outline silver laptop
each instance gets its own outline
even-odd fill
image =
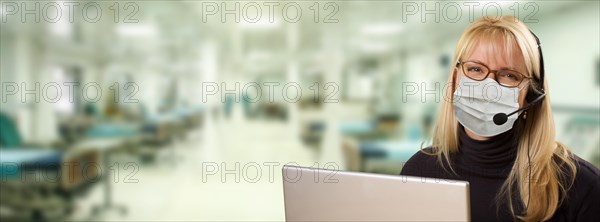
[[[470,221],[469,193],[469,183],[465,181],[459,181],[418,177],[384,175],[300,167],[285,165],[283,169],[285,213],[286,221]]]

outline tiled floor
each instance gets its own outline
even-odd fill
[[[139,171],[130,179],[137,179],[138,183],[125,183],[121,180],[112,184],[112,195],[115,203],[126,206],[128,213],[122,216],[116,211],[109,211],[91,219],[104,221],[285,221],[281,172],[282,165],[289,162],[310,166],[317,160],[312,150],[302,146],[298,136],[288,133],[289,125],[283,122],[258,120],[249,122],[243,121],[222,121],[218,123],[210,121],[200,130],[191,132],[187,139],[176,142],[165,149],[154,164],[141,165],[139,160],[130,156],[118,156],[119,163],[133,162],[140,165]],[[103,201],[103,184],[98,184],[90,194],[79,202],[77,211],[72,220],[90,220],[90,207]],[[133,168],[125,170],[121,165],[118,177],[122,179],[133,172]],[[175,159],[168,148],[175,148]],[[208,173],[202,169],[216,171]]]

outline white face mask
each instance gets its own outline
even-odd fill
[[[497,125],[493,122],[494,115],[498,113],[511,113],[519,108],[518,99],[520,88],[510,88],[502,86],[494,80],[490,78],[480,81],[473,80],[463,75],[459,76],[459,83],[454,93],[454,113],[459,122],[466,128],[472,132],[480,136],[489,137],[497,135],[507,131],[511,129],[518,115],[514,115],[510,116],[505,124]]]

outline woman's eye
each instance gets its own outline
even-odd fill
[[[481,68],[477,67],[471,67],[467,69],[469,72],[481,72]]]
[[[503,78],[506,78],[514,81],[518,81],[518,76],[516,74],[508,73],[504,73],[500,76]]]

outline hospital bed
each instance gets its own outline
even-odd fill
[[[144,115],[143,132],[145,136],[144,140],[149,143],[156,144],[164,144],[176,138],[180,138],[184,137],[187,131],[193,129],[202,125],[204,110],[203,106],[191,107],[179,107],[169,111],[156,114],[151,114],[142,106]]]
[[[387,115],[378,116],[376,120],[365,120],[345,121],[339,124],[338,128],[341,134],[346,137],[351,137],[355,138],[359,140],[370,140],[386,138],[392,138],[396,132],[398,128],[399,122],[399,117],[395,116]]]
[[[562,142],[568,146],[569,146],[572,151],[581,157],[598,166],[600,165],[600,137],[597,136],[600,134],[600,118],[596,115],[586,115],[578,114],[580,115],[575,115],[568,120],[565,127],[562,132],[564,140]]]
[[[49,147],[24,145],[14,122],[6,115],[0,112],[0,217],[1,221],[28,220],[58,220],[70,214],[74,207],[74,198],[84,193],[99,179],[98,169],[90,166],[98,166],[99,157],[97,152],[81,150],[74,152],[67,149],[60,149]]]
[[[364,172],[368,171],[376,171],[380,173],[386,173],[395,174],[399,173],[402,166],[414,154],[419,151],[421,145],[420,141],[397,140],[362,141],[362,142],[352,138],[345,138],[342,144],[342,148],[347,168],[352,171],[360,171]],[[373,162],[369,162],[372,160],[378,160]]]

